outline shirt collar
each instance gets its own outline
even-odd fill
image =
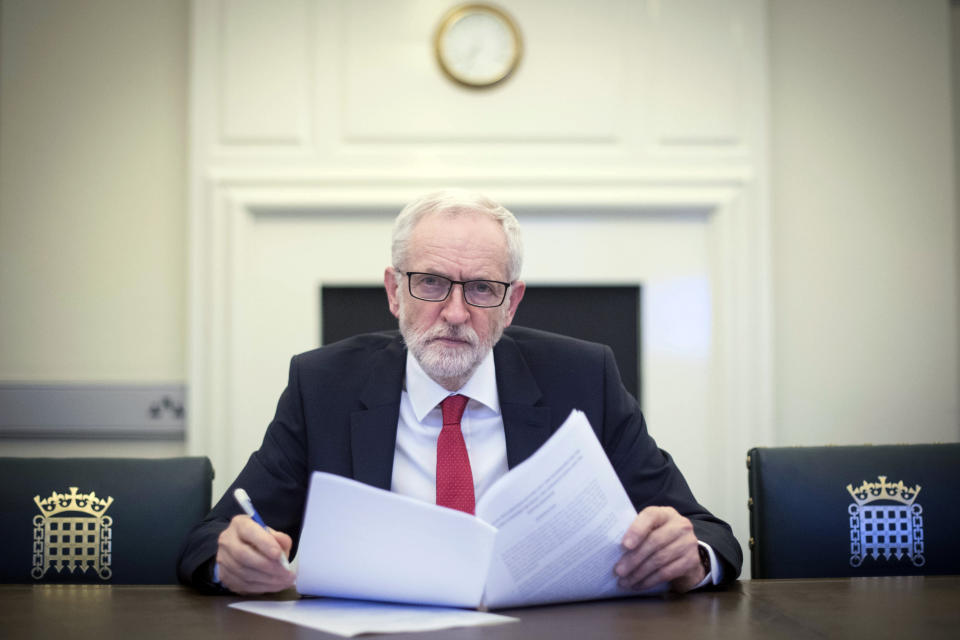
[[[408,350],[406,361],[405,386],[417,419],[422,422],[428,413],[433,409],[446,397],[455,393],[460,393],[484,405],[499,415],[500,407],[496,384],[496,377],[493,354],[491,349],[481,362],[477,369],[467,382],[456,392],[449,392],[427,375],[415,357]]]

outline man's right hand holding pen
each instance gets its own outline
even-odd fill
[[[217,560],[220,584],[235,593],[244,595],[277,592],[293,586],[296,578],[287,561],[292,545],[291,536],[258,523],[262,523],[244,491],[240,488],[236,493],[237,500],[250,515],[237,515],[231,521],[228,527],[219,535]]]

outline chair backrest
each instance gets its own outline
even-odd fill
[[[0,547],[0,583],[54,583],[177,584],[176,569],[179,549],[188,531],[208,513],[211,503],[213,468],[207,457],[187,457],[162,459],[98,458],[0,458],[0,521],[3,543]]]
[[[960,444],[792,447],[750,449],[747,459],[749,483],[751,574],[753,578],[797,578],[960,573],[960,556],[955,539],[960,527]]]

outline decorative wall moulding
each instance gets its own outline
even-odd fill
[[[266,156],[293,162],[362,166],[376,161],[424,164],[452,159],[471,164],[493,161],[525,165],[532,157],[548,165],[566,162],[588,167],[596,162],[634,164],[651,160],[697,161],[701,156],[755,158],[761,151],[751,123],[762,115],[764,60],[762,3],[758,0],[642,2],[631,0],[595,0],[567,3],[561,12],[551,3],[505,3],[523,36],[525,59],[507,81],[480,92],[452,83],[435,60],[434,37],[440,21],[453,4],[447,0],[374,2],[307,0],[261,3],[232,0],[198,0],[194,5],[194,70],[195,141],[198,153],[228,164]]]

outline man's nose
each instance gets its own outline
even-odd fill
[[[442,313],[444,320],[451,324],[463,324],[469,317],[469,308],[464,298],[462,285],[454,285],[451,290],[448,297],[442,304],[444,305]]]

